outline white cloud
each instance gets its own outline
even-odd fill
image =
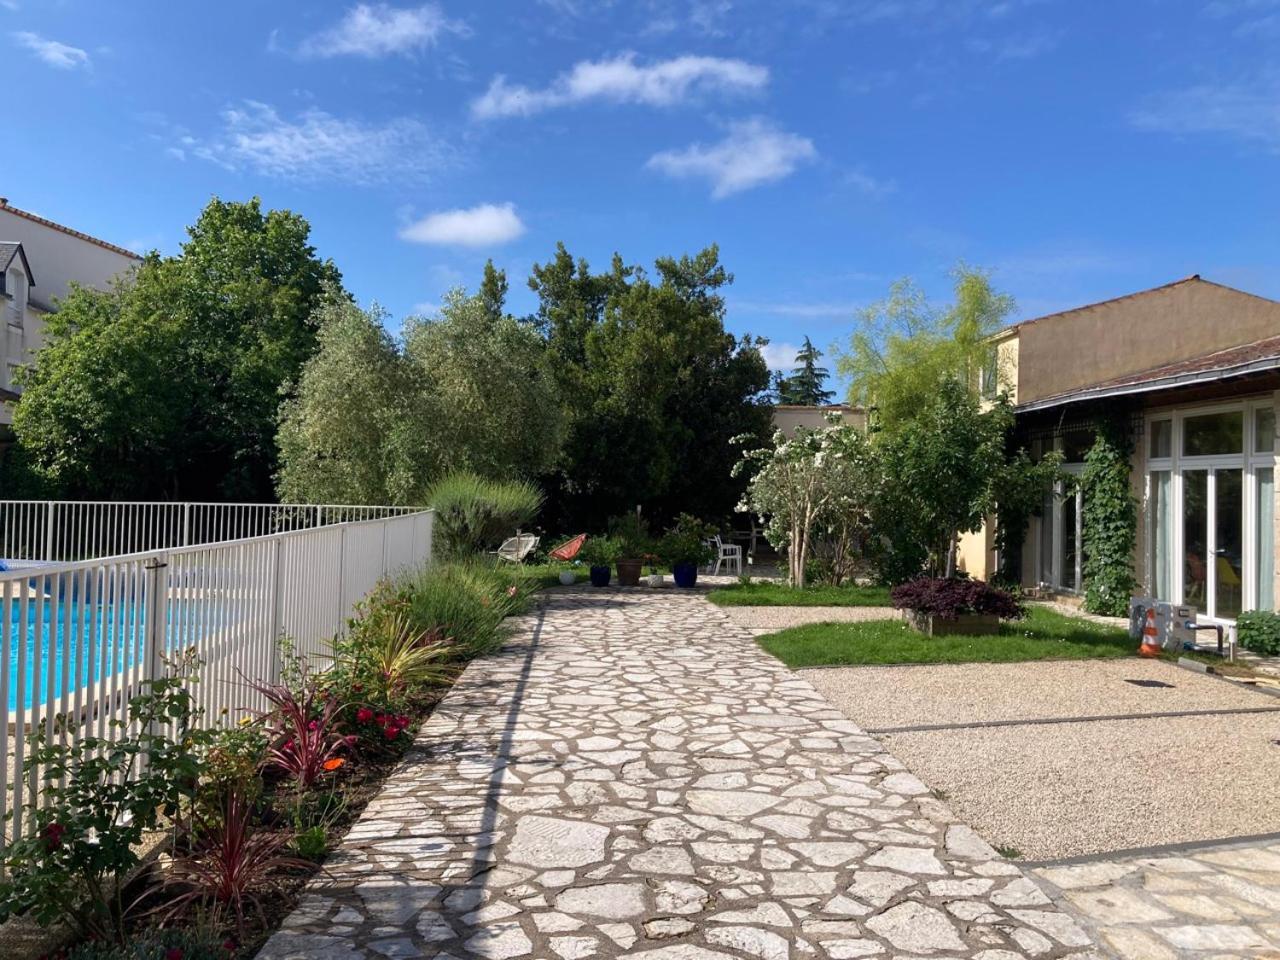
[[[795,359],[800,349],[798,345],[787,342],[776,343],[770,342],[761,348],[761,352],[769,369],[772,370],[788,372],[796,366]]]
[[[433,213],[403,228],[399,234],[402,239],[417,243],[454,246],[483,247],[498,245],[514,240],[525,233],[526,229],[511,203],[500,204],[482,204],[471,208],[450,210]]]
[[[1248,141],[1259,142],[1275,150],[1280,150],[1280,70],[1271,70],[1251,80],[1231,83],[1205,83],[1149,98],[1140,108],[1131,113],[1130,119],[1139,129],[1183,135],[1204,134],[1224,134]]]
[[[816,157],[817,153],[812,141],[804,137],[777,129],[763,119],[754,118],[732,124],[726,137],[716,144],[695,143],[683,149],[660,152],[649,159],[647,166],[676,178],[704,178],[712,183],[712,196],[717,199],[786,177],[800,164]]]
[[[340,22],[303,42],[299,52],[305,56],[322,57],[354,55],[372,58],[417,52],[434,45],[442,34],[448,32],[465,33],[465,26],[448,19],[436,3],[428,3],[412,8],[395,8],[385,3],[369,4],[362,3],[348,10]]]
[[[90,56],[85,50],[43,37],[35,33],[27,31],[21,31],[12,34],[17,43],[33,53],[46,64],[61,69],[72,69],[91,66]]]
[[[508,83],[504,75],[496,75],[485,94],[471,103],[473,115],[480,118],[524,116],[555,108],[596,100],[618,103],[638,103],[653,106],[671,106],[697,93],[710,92],[740,93],[758,90],[767,85],[769,74],[766,67],[731,58],[685,55],[642,66],[635,63],[635,53],[624,53],[611,59],[579,62],[542,90]]]
[[[248,100],[243,106],[223,111],[224,129],[216,139],[205,143],[188,138],[179,142],[178,149],[233,169],[247,168],[269,175],[307,181],[331,179],[364,184],[390,180],[420,179],[450,163],[451,150],[416,119],[400,118],[378,123],[341,119],[319,110],[306,110],[295,119],[285,119],[267,104]]]
[[[848,302],[777,302],[733,301],[731,307],[735,313],[765,314],[796,318],[812,319],[851,318],[864,304]]]

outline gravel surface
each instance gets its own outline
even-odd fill
[[[982,728],[890,735],[881,739],[918,776],[943,795],[953,810],[996,846],[1017,848],[1025,859],[1048,859],[1137,847],[1280,831],[1280,807],[1275,798],[1275,786],[1280,780],[1280,713]]]
[[[737,623],[759,633],[773,632],[795,626],[813,623],[846,622],[861,622],[875,620],[900,619],[900,612],[890,607],[822,606],[724,606],[719,609]]]
[[[969,664],[810,668],[801,674],[846,715],[864,728],[873,730],[906,726],[1010,720],[1261,707],[1280,707],[1280,698],[1177,667],[1168,662],[1133,659],[1115,660],[1055,661],[1003,664]],[[1129,679],[1173,683],[1173,688],[1145,687],[1128,683]]]

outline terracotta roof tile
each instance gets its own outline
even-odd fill
[[[0,210],[8,212],[74,237],[136,260],[144,259],[135,252],[68,227],[11,205],[6,199],[0,198]]]

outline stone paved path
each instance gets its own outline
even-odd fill
[[[1106,858],[1079,864],[1041,867],[1034,871],[1045,889],[1068,909],[1077,912],[1107,946],[1125,960],[1232,960],[1236,958],[1280,958],[1280,843],[1262,841],[1194,849],[1172,854]]]
[[[1095,957],[1089,936],[1013,864],[1002,859],[881,746],[829,706],[808,683],[756,648],[748,633],[699,596],[662,592],[573,590],[548,594],[543,610],[523,618],[501,653],[473,663],[420,732],[414,749],[330,861],[331,880],[313,884],[299,908],[259,955],[264,960],[354,960],[358,958],[576,958],[630,956],[659,960],[916,957],[1010,960],[1017,958]]]

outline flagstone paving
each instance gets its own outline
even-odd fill
[[[1280,958],[1280,844],[1273,839],[1184,850],[1173,853],[1124,856],[1036,868],[1034,872],[1054,900],[1075,913],[1122,960],[1232,960],[1236,958]]]
[[[578,958],[632,956],[658,960],[917,957],[999,960],[1098,956],[1087,933],[1014,865],[1000,857],[877,742],[833,709],[807,682],[758,649],[747,632],[696,594],[576,589],[546,594],[543,608],[517,621],[517,632],[498,654],[473,662],[419,733],[413,749],[328,863],[330,878],[312,883],[299,907],[260,953],[262,960],[356,960],[360,958]]]

